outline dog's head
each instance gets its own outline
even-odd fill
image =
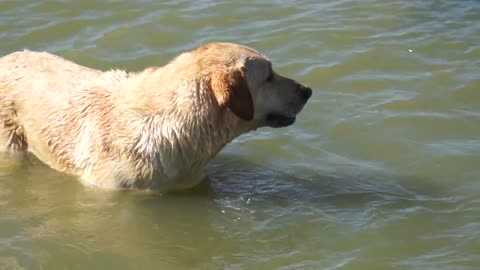
[[[296,116],[302,109],[312,94],[311,88],[305,86],[292,79],[281,76],[272,69],[272,65],[267,57],[250,48],[241,45],[228,43],[212,43],[199,47],[194,53],[203,70],[207,70],[208,84],[216,99],[220,109],[227,108],[240,118],[246,121],[254,122],[258,126],[282,127],[291,125],[295,122]]]

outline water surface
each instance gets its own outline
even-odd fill
[[[220,40],[243,43],[269,55],[279,73],[296,78],[314,89],[312,98],[294,126],[284,129],[264,129],[242,136],[224,150],[210,166],[208,180],[193,191],[162,196],[137,192],[105,192],[83,187],[74,178],[54,172],[32,157],[20,162],[2,157],[0,172],[0,269],[376,269],[402,269],[463,270],[480,268],[480,3],[476,1],[321,1],[313,0],[291,1],[39,1],[0,1],[0,55],[23,49],[46,50],[82,64],[101,69],[119,68],[136,71],[148,66],[165,64],[177,54],[209,41]]]

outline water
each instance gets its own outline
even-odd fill
[[[0,176],[0,269],[414,269],[451,270],[480,269],[480,3],[476,1],[265,1],[0,1],[0,55],[22,49],[47,50],[85,65],[101,69],[116,67],[133,71],[154,65],[161,65],[181,52],[208,41],[219,40],[238,42],[254,47],[269,56],[280,73],[296,78],[314,88],[314,95],[295,125],[286,129],[264,129],[241,137],[223,151],[209,167],[209,179],[195,190],[163,196],[138,192],[106,192],[84,188],[74,178],[51,171],[31,156],[26,161],[3,160]]]

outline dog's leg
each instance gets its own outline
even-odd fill
[[[24,158],[28,147],[25,135],[22,127],[16,123],[16,114],[13,108],[13,103],[9,103],[11,106],[1,106],[0,109],[0,172],[5,173],[10,172],[15,170],[23,165],[25,160]],[[6,105],[3,101],[1,105]]]
[[[7,152],[23,152],[27,151],[28,146],[25,134],[22,126],[18,124],[15,110],[13,101],[9,102],[6,102],[0,98],[1,102],[0,107],[0,151]]]

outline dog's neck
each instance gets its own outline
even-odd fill
[[[123,119],[136,119],[128,124],[136,135],[136,141],[132,142],[134,145],[136,160],[146,164],[138,164],[146,167],[141,177],[145,179],[159,177],[163,181],[178,181],[178,177],[190,177],[195,175],[227,144],[235,138],[252,129],[250,124],[239,118],[226,108],[220,109],[215,98],[210,89],[207,89],[194,78],[186,78],[177,85],[168,85],[161,89],[147,81],[141,81],[144,85],[139,89],[148,89],[149,91],[139,93],[135,95],[124,95],[130,99],[116,103],[130,106],[120,109],[119,113],[131,115]],[[162,70],[155,70],[156,76],[168,76],[170,72]]]

